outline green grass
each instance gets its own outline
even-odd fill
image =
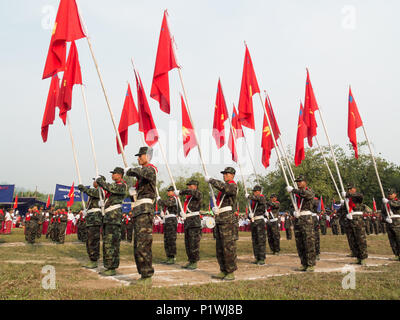
[[[42,237],[39,241],[42,245],[31,246],[0,247],[0,299],[132,299],[225,299],[255,299],[259,300],[273,299],[400,299],[400,264],[394,263],[387,266],[375,267],[368,267],[368,270],[378,272],[357,273],[356,290],[343,290],[341,284],[344,274],[336,273],[295,274],[288,276],[271,278],[263,280],[201,285],[164,288],[145,288],[138,290],[135,286],[116,288],[103,287],[96,274],[82,271],[79,263],[87,260],[85,245],[70,244],[77,241],[76,235],[66,236],[66,245],[43,245],[49,241]],[[321,247],[323,252],[334,252],[349,253],[346,236],[321,235]],[[370,254],[392,255],[392,252],[386,235],[368,236],[368,249]],[[45,264],[55,265],[57,272],[57,290],[45,290],[40,286],[44,275],[40,272]],[[210,234],[204,234],[201,243],[201,259],[215,259],[215,243]],[[164,236],[156,234],[154,238],[153,251],[153,260],[156,264],[165,258],[162,240]],[[242,241],[238,241],[238,255],[252,255],[250,233],[241,233]],[[0,236],[0,243],[17,242],[24,242],[23,230],[14,230],[11,236]],[[121,246],[121,261],[133,261],[133,245],[123,242]],[[283,240],[281,244],[282,253],[297,253],[294,240],[289,241]],[[186,261],[183,236],[178,236],[178,262]],[[97,288],[81,286],[88,282],[100,284]]]

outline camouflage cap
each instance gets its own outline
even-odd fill
[[[354,183],[348,183],[347,186],[347,190],[351,189],[356,188]]]
[[[139,151],[135,156],[140,156],[146,154],[152,156],[153,152],[153,149],[149,147],[141,147]]]
[[[278,198],[277,194],[273,193],[270,195],[270,198]]]
[[[295,182],[298,182],[307,181],[304,175],[299,175],[295,180]]]
[[[199,184],[200,183],[196,180],[189,180],[187,184],[185,185],[194,185],[198,186]]]
[[[252,191],[254,192],[257,191],[261,191],[262,190],[261,186],[257,185],[255,186],[254,187]]]
[[[173,186],[169,186],[171,187],[168,187],[167,191],[175,191],[174,187]]]
[[[124,175],[124,169],[120,167],[116,167],[113,171],[110,171],[110,173],[115,174],[119,174]]]
[[[393,188],[389,188],[387,191],[387,193],[388,195],[397,194],[397,191]]]
[[[236,170],[235,169],[231,167],[228,167],[223,170],[225,171],[221,171],[221,174],[229,173],[234,175],[236,174]]]

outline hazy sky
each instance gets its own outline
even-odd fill
[[[299,101],[304,99],[306,67],[310,69],[311,78],[317,100],[323,110],[332,142],[343,146],[347,144],[347,111],[348,87],[351,83],[354,96],[376,152],[391,161],[400,163],[400,149],[398,145],[399,122],[400,26],[398,15],[400,4],[399,0],[321,1],[314,0],[258,1],[182,1],[80,0],[81,13],[86,23],[102,73],[115,117],[118,123],[129,79],[136,100],[136,91],[130,59],[134,58],[147,94],[150,90],[163,11],[168,8],[171,31],[176,38],[178,62],[181,66],[196,129],[202,137],[201,142],[212,175],[219,177],[220,169],[232,164],[225,146],[225,160],[222,151],[217,151],[211,133],[218,78],[220,77],[229,109],[238,102],[244,55],[244,41],[248,43],[260,87],[269,93],[286,144],[294,146],[296,137]],[[56,183],[67,184],[78,183],[72,155],[68,131],[57,116],[54,126],[50,126],[48,143],[44,144],[41,139],[40,130],[50,79],[41,80],[54,18],[59,0],[0,0],[0,84],[1,108],[0,137],[1,149],[0,182],[6,182],[47,193],[53,192]],[[115,135],[86,40],[82,39],[77,42],[93,128],[97,155],[101,172],[108,177],[110,169],[124,164],[116,152]],[[170,73],[172,111],[170,116],[160,112],[156,100],[149,99],[155,122],[159,128],[163,145],[167,148],[174,175],[201,171],[197,149],[193,150],[188,159],[183,161],[181,129],[180,85],[176,69]],[[88,183],[95,175],[80,87],[75,87],[70,117],[76,144],[83,182]],[[261,139],[262,111],[259,97],[254,97],[257,131],[246,131],[258,172],[266,172],[261,165]],[[136,161],[134,155],[142,143],[135,124],[130,129],[126,152],[130,163]],[[241,156],[247,174],[251,172],[247,154],[242,149]],[[162,181],[169,182],[164,165],[159,163]],[[322,144],[327,143],[320,125],[318,132]],[[155,160],[159,159],[159,147],[155,147]],[[358,130],[359,141],[363,140],[362,130]],[[275,163],[277,157],[273,154],[270,162]]]

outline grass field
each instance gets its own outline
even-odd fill
[[[88,260],[85,245],[77,242],[76,235],[67,236],[65,245],[55,245],[43,237],[33,246],[24,244],[23,230],[13,229],[12,235],[0,235],[0,299],[148,299],[214,299],[218,300],[245,299],[269,300],[282,299],[400,299],[400,263],[387,260],[393,255],[386,235],[368,235],[368,254],[383,257],[387,263],[363,267],[361,272],[357,272],[356,289],[345,290],[341,287],[344,274],[338,271],[307,273],[293,273],[281,276],[276,275],[263,279],[216,283],[212,282],[199,285],[188,285],[161,287],[146,287],[138,289],[137,285],[124,286],[114,281],[99,277],[97,273],[84,269],[80,265]],[[345,236],[334,236],[330,234],[321,237],[321,251],[326,255],[339,254],[344,255],[348,253],[348,244]],[[294,240],[287,241],[282,232],[281,250],[282,256],[277,257],[268,255],[266,262],[291,259],[299,266],[299,259],[294,255],[297,253]],[[216,262],[215,243],[211,234],[204,234],[201,243],[201,260],[211,264]],[[53,265],[56,271],[56,290],[44,290],[41,284],[44,276],[41,272],[44,265]],[[154,236],[153,251],[153,259],[157,276],[158,265],[165,257],[161,234]],[[250,233],[241,233],[237,253],[239,257],[250,257],[252,253]],[[134,265],[132,244],[121,242],[121,265]],[[177,264],[184,264],[186,257],[182,235],[179,234]],[[247,265],[244,259],[239,267]],[[219,271],[216,267],[214,273]],[[269,249],[267,244],[267,254]]]

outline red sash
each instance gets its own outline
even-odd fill
[[[352,198],[349,198],[349,212],[351,213],[356,205],[353,203]]]
[[[217,204],[218,207],[220,204],[220,203],[222,196],[222,192],[219,192],[219,193],[216,200]],[[231,181],[229,181],[228,184],[236,184],[233,180]]]
[[[190,200],[192,196],[188,195],[188,197],[187,195],[184,203],[184,210],[185,214],[187,212],[187,208]]]

